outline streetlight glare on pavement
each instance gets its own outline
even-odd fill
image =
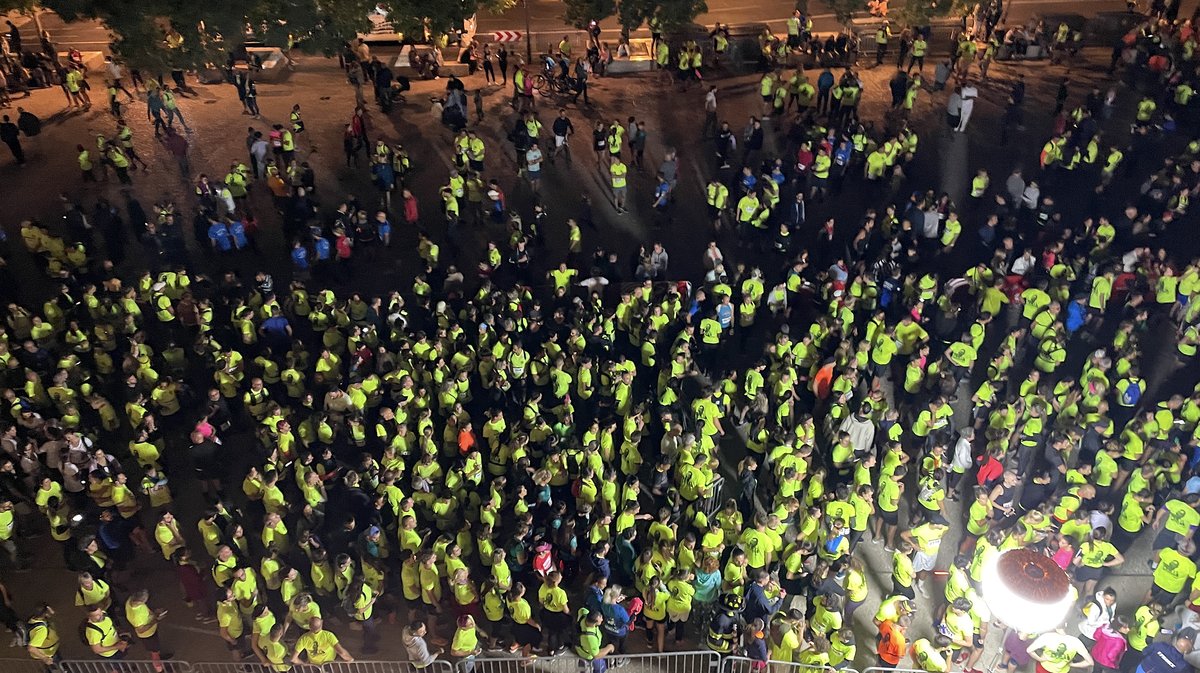
[[[1025,634],[1040,634],[1058,627],[1064,621],[1075,597],[1067,574],[1048,557],[1028,549],[1012,549],[999,555],[984,569],[982,584],[983,599],[994,616],[1007,626]]]

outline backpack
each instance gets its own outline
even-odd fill
[[[352,595],[349,591],[341,601],[340,606],[343,611],[353,620],[357,620],[358,609],[356,605],[357,600],[364,595],[364,590],[360,588],[360,590],[356,595]]]
[[[1141,381],[1138,379],[1131,380],[1122,395],[1122,404],[1128,406],[1136,406],[1140,400],[1142,394]]]
[[[80,622],[77,632],[80,642],[90,650],[91,644],[88,639],[88,630],[91,629],[99,632],[103,635],[103,630],[89,621],[86,618]]]

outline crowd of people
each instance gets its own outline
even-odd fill
[[[1200,612],[1194,531],[1200,520],[1200,394],[1194,361],[1200,341],[1200,265],[1161,244],[1183,224],[1200,185],[1200,142],[1182,140],[1195,73],[1169,65],[1194,59],[1191,23],[1148,22],[1129,35],[1127,68],[1151,71],[1157,87],[1137,99],[1131,136],[1101,131],[1119,100],[1060,101],[1062,123],[1040,154],[1038,170],[1014,170],[1002,185],[973,170],[967,204],[931,190],[893,198],[921,154],[916,127],[925,46],[910,45],[887,118],[877,125],[858,116],[864,88],[853,67],[810,84],[804,72],[768,70],[757,84],[765,108],[738,134],[718,114],[716,86],[704,89],[705,134],[718,159],[703,193],[717,240],[737,240],[737,256],[709,244],[702,277],[680,278],[661,243],[643,248],[625,285],[609,253],[580,254],[591,215],[562,223],[567,250],[554,259],[540,199],[543,162],[569,153],[574,127],[565,108],[544,128],[516,68],[512,141],[530,209],[509,201],[481,136],[467,128],[453,138],[454,171],[421,214],[404,146],[371,137],[361,105],[346,128],[348,165],[366,148],[382,206],[347,200],[328,213],[309,197],[317,178],[295,151],[307,132],[298,104],[287,123],[247,134],[250,167],[236,161],[222,180],[200,175],[179,204],[195,208],[193,244],[179,233],[184,213],[165,197],[148,213],[131,193],[121,208],[102,199],[90,220],[69,199],[61,222],[22,221],[19,241],[54,284],[41,304],[7,284],[0,353],[7,416],[0,427],[0,545],[13,572],[28,569],[31,531],[46,530],[79,580],[73,607],[46,605],[20,616],[4,600],[0,615],[38,661],[57,671],[61,640],[73,630],[103,660],[170,657],[158,628],[166,616],[131,569],[144,555],[172,568],[197,619],[219,634],[234,661],[252,659],[274,670],[378,654],[382,632],[395,629],[418,668],[440,657],[469,662],[484,653],[579,655],[599,673],[640,639],[649,652],[697,649],[834,668],[866,664],[978,672],[992,620],[978,590],[984,568],[1003,550],[1033,548],[1070,573],[1081,607],[1064,629],[1040,635],[1007,632],[1002,643],[1009,672],[1034,660],[1040,673],[1097,664],[1101,670],[1152,673],[1186,669]],[[252,191],[270,191],[290,247],[291,280],[224,271],[221,254],[256,246],[257,219],[277,216],[249,205]],[[596,123],[592,144],[617,214],[626,211],[628,162],[641,169],[645,131],[634,118]],[[421,267],[408,285],[373,297],[358,291],[350,259],[387,257],[395,220],[417,231]],[[995,20],[982,20],[951,50],[947,87],[960,99],[952,129],[964,132],[977,70],[994,44]],[[1152,537],[1152,587],[1119,607],[1107,575],[1142,537]],[[111,167],[125,184],[138,159],[122,123],[116,139],[98,138],[103,168],[79,145],[83,180]],[[655,177],[653,222],[670,228],[679,186],[671,151]],[[872,205],[852,236],[807,216],[850,198]],[[472,260],[454,236],[466,220],[506,232]],[[178,139],[162,82],[149,93],[156,134]],[[126,223],[139,232],[155,266],[126,272]],[[704,63],[688,43],[662,61],[686,83]],[[1088,218],[1069,222],[1056,202],[1083,195],[1095,204]],[[206,499],[201,513],[176,508],[173,493],[196,486]],[[865,544],[890,558],[890,582],[868,567]],[[374,78],[368,51],[347,55],[347,71]],[[1147,187],[1117,204],[1118,176]],[[789,120],[771,154],[762,128]],[[790,50],[811,42],[800,20],[786,41]],[[854,614],[874,591],[881,600],[872,620]],[[1010,105],[1024,101],[1024,79],[1012,82]],[[1169,57],[1162,72],[1137,53]]]

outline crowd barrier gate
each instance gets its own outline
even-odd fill
[[[63,660],[58,663],[58,670],[64,673],[158,673],[155,662],[147,660],[116,660],[97,658],[88,660]],[[163,660],[159,665],[164,673],[192,673],[192,664],[186,661],[168,660]],[[45,668],[39,664],[39,670],[44,673]]]
[[[504,656],[471,657],[453,662],[440,658],[421,669],[406,661],[377,661],[333,662],[323,665],[302,664],[291,667],[290,673],[592,673],[591,664],[569,652],[563,655],[538,657]],[[765,670],[756,667],[757,662],[747,657],[725,656],[706,650],[622,655],[612,654],[605,658],[609,670],[624,669],[619,673],[859,673],[858,669],[814,666],[790,662],[770,661]],[[55,673],[158,673],[154,662],[135,660],[112,661],[97,658],[90,660],[62,660]],[[278,673],[272,666],[251,662],[191,662],[165,659],[161,663],[164,673]],[[0,659],[0,673],[45,673],[45,666],[31,659]],[[923,673],[913,669],[868,667],[860,673]]]
[[[829,666],[815,666],[791,662],[775,661],[768,661],[766,669],[755,669],[755,660],[740,656],[727,656],[722,659],[720,673],[754,673],[759,670],[765,673],[860,673],[855,669],[847,667],[837,668]]]

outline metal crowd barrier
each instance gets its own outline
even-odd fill
[[[319,666],[307,664],[292,666],[289,673],[454,673],[454,664],[445,660],[436,660],[422,669],[407,661],[375,661],[333,662]],[[279,673],[273,666],[256,663],[221,662],[195,662],[190,664],[190,669],[178,673]]]
[[[59,670],[65,673],[159,673],[155,663],[147,660],[116,660],[97,658],[90,660],[62,660],[59,664]],[[166,660],[156,665],[161,666],[163,673],[192,673],[192,664],[184,661]],[[45,667],[41,667],[40,671],[45,671]]]
[[[290,673],[591,673],[592,665],[571,653],[556,656],[531,658],[494,656],[469,658],[453,662],[440,659],[423,668],[406,661],[374,661],[334,662],[320,666],[305,664],[290,667]],[[686,651],[658,654],[610,655],[605,659],[609,669],[623,668],[622,673],[757,673],[750,658],[732,656],[723,658],[717,653],[709,651]],[[54,673],[158,673],[152,661],[94,659],[90,660],[63,660]],[[163,673],[278,673],[272,666],[251,662],[191,662],[176,660],[161,661]],[[0,659],[0,673],[45,673],[45,666],[31,659]],[[822,668],[792,663],[771,661],[769,673],[815,673]],[[863,673],[892,673],[892,669],[865,669]],[[845,667],[840,673],[859,673]],[[833,668],[823,667],[827,673],[835,673]],[[908,673],[907,669],[894,669],[903,673]]]
[[[829,673],[859,673],[854,669],[848,668],[835,669],[829,666],[815,666],[790,662],[777,661],[773,660],[767,662],[769,668],[764,670],[759,663],[750,658],[738,656],[727,656],[721,661],[720,673],[756,673],[760,671],[772,673],[815,673],[820,670]],[[756,663],[760,668],[755,668]]]
[[[519,656],[507,657],[500,656],[472,657],[457,661],[455,665],[455,673],[592,673],[590,664],[571,653],[556,656],[534,657],[527,658]]]
[[[723,494],[725,483],[725,477],[721,475],[716,475],[710,488],[711,495],[701,498],[695,502],[695,507],[704,513],[706,516],[711,517],[722,508],[725,500]]]
[[[685,652],[654,653],[627,655],[610,655],[605,658],[609,672],[616,668],[622,668],[622,673],[718,673],[721,663],[720,654],[710,651],[683,651]]]
[[[408,661],[356,661],[351,663],[341,662],[336,662],[319,667],[322,673],[453,673],[454,667],[450,661],[442,659],[436,659],[425,667],[419,667]]]

